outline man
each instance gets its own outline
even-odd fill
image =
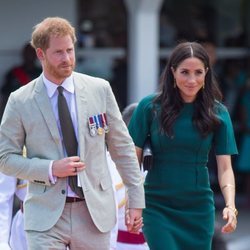
[[[115,201],[111,178],[106,161],[106,144],[128,190],[129,214],[127,226],[129,232],[138,233],[142,225],[141,211],[145,206],[143,184],[134,147],[120,113],[110,86],[105,80],[74,72],[75,62],[75,54],[74,45],[76,41],[75,30],[66,19],[56,17],[45,19],[34,27],[31,43],[41,63],[43,71],[41,76],[11,94],[7,103],[2,120],[0,132],[0,170],[5,174],[28,180],[28,189],[24,204],[24,213],[25,227],[29,249],[41,250],[56,249],[65,249],[67,245],[70,249],[109,250],[110,231],[116,223]],[[22,146],[26,146],[27,158],[22,156]]]
[[[15,249],[22,250],[27,250],[26,237],[24,232],[23,217],[22,209],[21,205],[20,208],[13,217],[13,210],[14,200],[15,194],[21,202],[24,198],[27,190],[27,185],[26,181],[22,180],[18,180],[14,177],[5,175],[0,173],[0,223],[0,249],[3,250],[12,250],[10,249],[17,250]]]

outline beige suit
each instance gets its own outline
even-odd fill
[[[29,180],[28,191],[24,206],[25,214],[25,230],[45,231],[54,226],[61,214],[65,205],[67,178],[58,178],[55,185],[50,183],[48,175],[50,161],[63,158],[63,150],[56,122],[48,96],[41,76],[30,83],[11,94],[3,116],[0,132],[0,171],[6,174]],[[104,80],[73,72],[73,76],[75,88],[78,122],[78,131],[79,154],[81,159],[86,165],[86,170],[82,171],[79,175],[87,206],[96,227],[102,232],[106,232],[112,229],[115,224],[115,202],[111,178],[107,168],[105,140],[110,153],[128,189],[129,199],[129,207],[134,208],[144,208],[144,198],[143,181],[139,169],[133,143],[128,133],[126,126],[123,121],[109,84]],[[101,113],[106,113],[108,123],[110,131],[106,134],[91,136],[88,125],[88,117]],[[24,144],[27,149],[27,158],[22,157],[22,151]]]

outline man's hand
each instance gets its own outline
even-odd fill
[[[60,160],[57,160],[53,162],[52,167],[52,172],[53,176],[60,177],[64,177],[77,175],[78,172],[80,172],[85,169],[86,165],[82,162],[80,162],[80,157],[78,156],[73,156],[71,157],[67,157]]]
[[[132,233],[139,234],[139,232],[143,225],[142,210],[142,209],[141,209],[130,208],[126,209],[125,219],[125,223],[127,227],[128,232]]]

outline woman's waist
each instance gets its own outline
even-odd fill
[[[205,165],[193,164],[186,164],[174,163],[167,162],[163,164],[154,164],[151,170],[147,174],[145,182],[145,186],[155,187],[156,189],[163,186],[170,190],[174,187],[181,190],[191,188],[191,189],[201,187],[206,188],[210,186],[209,181],[209,174],[208,169]]]
[[[153,158],[153,165],[158,165],[164,167],[192,167],[205,167],[207,166],[208,158],[207,156],[187,155],[177,155],[176,153],[172,155],[173,154],[166,154],[162,153],[160,154],[155,154]]]

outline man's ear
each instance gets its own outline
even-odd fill
[[[42,49],[41,48],[37,48],[36,50],[36,54],[39,60],[42,61],[44,60],[44,53]]]

